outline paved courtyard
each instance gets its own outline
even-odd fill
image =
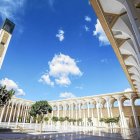
[[[111,139],[116,140],[128,139],[135,140],[139,140],[140,138],[139,133],[140,131],[138,130],[134,130],[130,132],[130,130],[114,130],[114,132],[111,131],[106,129],[106,130],[101,129],[97,129],[92,131],[87,131],[69,132],[49,132],[49,131],[45,133],[40,134],[40,133],[7,133],[0,133],[0,140],[33,140],[66,140],[107,140]]]

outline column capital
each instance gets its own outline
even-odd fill
[[[94,98],[95,102],[98,103],[99,103],[99,102],[101,98]]]
[[[138,97],[135,93],[131,92],[130,93],[124,94],[129,100],[134,98],[137,97]]]
[[[116,101],[121,101],[121,97],[122,99],[123,95],[113,95],[114,98],[118,100]]]
[[[107,101],[105,102],[109,102],[111,98],[111,96],[103,96],[105,97],[101,97]]]

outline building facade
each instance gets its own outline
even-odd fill
[[[1,69],[4,59],[4,58],[6,54],[6,52],[8,48],[9,43],[11,39],[12,35],[15,25],[15,24],[8,19],[6,19],[1,29],[0,30],[0,69]]]
[[[91,3],[95,12],[104,30],[119,61],[124,71],[133,90],[133,91],[140,92],[140,0],[91,0]]]
[[[100,95],[75,98],[60,100],[53,101],[49,101],[49,104],[52,106],[53,110],[51,114],[48,114],[49,120],[49,124],[53,126],[54,122],[52,122],[52,117],[55,116],[59,118],[62,117],[68,117],[75,120],[82,119],[82,123],[67,123],[67,125],[71,125],[87,127],[87,126],[100,127],[109,127],[111,126],[105,124],[105,123],[100,122],[101,117],[102,118],[107,118],[120,117],[119,123],[117,125],[113,123],[113,127],[128,128],[138,128],[140,125],[140,105],[136,105],[136,101],[140,100],[140,95],[137,94],[133,92],[121,92],[117,93],[107,94]],[[32,104],[35,103],[35,102],[19,98],[13,97],[11,101],[1,109],[0,116],[0,124],[5,123],[6,123],[7,126],[14,123],[15,127],[20,123],[24,124],[28,124],[37,123],[29,114],[30,109]],[[89,119],[90,117],[91,121],[89,123]],[[59,122],[58,125],[62,125]]]

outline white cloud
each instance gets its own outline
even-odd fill
[[[70,92],[63,92],[65,93],[60,93],[60,96],[58,97],[63,98],[75,98],[76,96]]]
[[[89,31],[89,27],[86,25],[85,24],[84,28],[87,33]]]
[[[66,86],[71,84],[71,82],[68,76],[63,76],[63,74],[60,78],[56,79],[55,80],[56,84],[61,85],[62,85]]]
[[[24,96],[25,95],[25,91],[24,93],[23,89],[19,88],[19,85],[18,87],[17,83],[14,82],[14,81],[7,78],[0,80],[0,85],[4,86],[5,84],[8,91],[9,90],[13,89],[15,91],[15,95],[20,96]]]
[[[127,88],[123,91],[125,92],[129,92],[133,90],[131,88]]]
[[[89,5],[91,5],[90,0],[88,2]]]
[[[64,39],[64,31],[60,29],[59,31],[58,29],[58,34],[57,32],[56,36],[59,40],[61,43]]]
[[[15,19],[16,17],[17,12],[19,12],[19,9],[21,11],[24,5],[25,1],[26,0],[0,0],[0,15],[2,18],[3,19],[7,18],[5,17]]]
[[[54,82],[51,81],[50,78],[49,74],[46,74],[42,75],[39,81],[40,82],[42,82],[48,85],[53,86],[54,86]]]
[[[85,16],[85,21],[90,22],[91,22],[91,18],[89,16]]]
[[[98,19],[97,18],[97,23],[95,25],[95,30],[93,32],[93,36],[97,36],[102,46],[103,45],[109,45],[110,44],[107,37],[106,36],[106,35]]]
[[[82,73],[78,67],[75,60],[69,56],[67,55],[62,54],[60,53],[59,55],[55,55],[52,60],[48,63],[49,67],[49,69],[48,73],[45,74],[41,76],[41,79],[39,81],[43,82],[49,85],[53,85],[49,83],[51,83],[63,86],[67,86],[71,84],[70,76],[82,76]],[[53,83],[50,79],[50,76],[53,80],[54,78],[54,82]]]
[[[81,86],[77,86],[74,88],[82,90],[84,88]]]
[[[53,7],[55,0],[48,0],[49,5],[52,7]]]
[[[102,63],[108,63],[108,59],[106,58],[102,59],[99,61]]]

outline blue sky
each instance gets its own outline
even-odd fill
[[[123,71],[116,57],[112,48],[109,43],[91,6],[88,0],[72,0],[70,1],[62,0],[9,0],[1,0],[0,5],[0,24],[7,17],[17,24],[13,34],[2,68],[0,71],[0,84],[6,84],[8,89],[12,88],[16,90],[16,96],[32,100],[43,100],[41,99],[53,100],[71,97],[87,96],[108,93],[122,91],[129,88],[129,84]]]

